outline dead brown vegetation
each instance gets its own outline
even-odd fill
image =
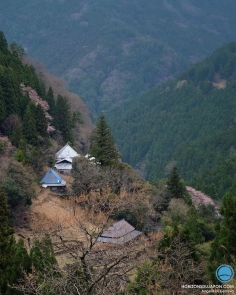
[[[74,196],[66,200],[59,199],[55,197],[45,195],[37,198],[31,207],[31,228],[36,236],[42,236],[45,232],[50,236],[59,264],[50,269],[46,269],[43,273],[34,273],[30,275],[25,274],[24,282],[19,288],[27,294],[33,291],[36,294],[43,294],[40,285],[37,281],[38,274],[42,277],[44,282],[58,294],[65,294],[70,291],[74,294],[116,294],[120,289],[129,279],[129,277],[136,268],[147,256],[148,249],[151,247],[154,236],[148,239],[144,236],[130,241],[124,245],[116,244],[107,244],[96,241],[100,234],[114,222],[111,217],[114,212],[128,206],[130,208],[134,207],[138,201],[148,202],[148,197],[144,191],[140,191],[133,193],[122,190],[119,195],[112,194],[108,187],[101,193],[96,191],[92,191],[88,194],[83,194],[78,197]],[[60,276],[55,276],[55,272],[60,273]]]

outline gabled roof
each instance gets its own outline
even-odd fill
[[[54,167],[59,170],[71,170],[72,168],[72,163],[68,163],[68,162],[61,161],[61,162],[55,164]]]
[[[105,231],[102,234],[103,237],[114,238],[118,238],[123,236],[129,233],[136,229],[123,219],[119,221],[115,223],[111,226]]]
[[[124,244],[137,237],[141,235],[143,233],[134,229],[133,231],[119,238],[110,238],[104,237],[102,236],[98,237],[97,241],[100,242],[107,243],[120,244]]]
[[[40,182],[42,184],[44,184],[48,186],[64,186],[66,185],[66,181],[62,179],[62,177],[58,174],[51,168],[44,176]]]
[[[56,162],[56,164],[58,164],[62,162],[67,163],[65,162],[70,163],[72,163],[72,159],[68,157],[66,158],[59,158]]]
[[[123,219],[122,219],[111,226],[98,237],[97,241],[101,242],[119,244],[123,244],[133,239],[142,234],[142,232],[137,231],[136,229],[127,222]]]
[[[72,149],[68,143],[65,146],[56,153],[56,157],[57,159],[62,158],[67,158],[67,157],[71,158],[79,156],[79,155],[73,148]]]

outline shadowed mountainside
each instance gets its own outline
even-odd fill
[[[128,100],[121,105],[106,113],[111,128],[124,160],[144,172],[147,179],[152,180],[164,177],[170,167],[176,164],[183,178],[192,186],[213,197],[220,197],[230,188],[233,181],[236,167],[235,146],[235,135],[236,131],[235,118],[236,100],[235,102],[236,76],[236,43],[232,42],[218,49],[208,58],[192,66],[176,78],[162,84],[136,98]]]
[[[73,92],[83,96],[91,111],[96,114],[113,106],[128,98],[133,97],[145,90],[149,89],[183,69],[188,65],[201,59],[223,43],[231,41],[235,38],[236,28],[235,14],[236,4],[234,0],[219,1],[173,0],[126,1],[102,0],[98,2],[90,0],[78,1],[74,0],[68,1],[59,0],[49,1],[34,0],[30,1],[23,0],[19,2],[12,0],[1,3],[0,25],[10,43],[15,41],[23,46],[29,55],[42,61],[52,74],[62,77]]]

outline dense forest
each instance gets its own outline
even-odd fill
[[[170,168],[176,163],[183,178],[193,186],[216,198],[221,198],[233,182],[236,165],[235,150],[235,113],[236,61],[236,42],[224,46],[217,50],[208,58],[192,66],[185,72],[136,98],[131,99],[107,113],[107,117],[124,160],[144,172],[146,178],[151,181],[165,177],[168,173]]]
[[[72,109],[67,98],[61,95],[54,96],[52,87],[46,87],[42,79],[37,75],[34,67],[23,62],[24,50],[15,43],[8,46],[5,36],[0,31],[0,126],[1,130],[0,147],[0,295],[47,295],[81,294],[88,295],[115,294],[120,295],[158,295],[181,294],[199,294],[199,290],[216,292],[224,286],[224,280],[215,277],[216,269],[222,264],[229,264],[234,270],[236,266],[235,233],[236,211],[235,180],[229,185],[229,189],[223,198],[221,208],[217,208],[214,203],[197,203],[189,192],[175,165],[171,165],[167,179],[153,182],[153,185],[144,181],[129,165],[121,161],[121,155],[117,148],[109,126],[104,116],[100,116],[96,126],[90,137],[90,146],[87,157],[78,157],[73,160],[71,175],[61,175],[68,180],[68,186],[63,192],[40,187],[39,177],[44,169],[53,166],[55,153],[61,145],[68,141],[72,145],[74,141],[73,130],[77,124],[82,125],[81,114]],[[169,84],[165,83],[161,90],[171,94],[171,87],[177,92],[188,87],[190,93],[202,92],[200,79],[195,79],[191,84],[188,75],[196,76],[194,67]],[[116,224],[128,223],[129,228],[140,235],[120,242],[104,243],[98,239]],[[227,71],[219,65],[222,76],[215,83],[226,81],[230,86],[234,73],[234,67]],[[209,93],[219,93],[209,84],[203,98],[212,103]],[[235,43],[226,47],[229,58],[235,50]],[[231,290],[236,286],[232,275],[228,280]],[[207,76],[204,64],[199,63],[199,71]],[[222,118],[219,123],[233,130],[234,124],[227,125]],[[214,127],[210,131],[216,143],[221,133],[214,137]],[[184,286],[199,285],[199,289],[189,289]],[[37,103],[33,102],[32,92],[37,99]],[[233,158],[233,146],[231,150]]]
[[[23,46],[27,53],[32,57],[40,59],[45,65],[48,71],[64,79],[72,91],[83,96],[93,114],[98,114],[125,99],[133,97],[167,79],[185,68],[190,64],[205,57],[218,47],[227,42],[233,41],[235,37],[236,27],[235,15],[236,5],[234,0],[220,1],[176,0],[170,0],[128,1],[102,0],[98,2],[90,0],[82,1],[37,0],[16,2],[12,0],[2,2],[0,25],[10,42],[15,41]]]
[[[57,146],[67,142],[74,144],[74,130],[78,133],[83,123],[81,113],[75,110],[73,112],[66,97],[59,95],[56,98],[53,93],[52,87],[46,88],[45,84],[37,74],[33,66],[22,62],[25,54],[23,48],[14,43],[9,46],[3,32],[0,32],[0,140],[0,149],[3,157],[1,161],[1,178],[0,183],[4,191],[8,197],[8,203],[13,207],[20,203],[31,204],[31,199],[35,194],[34,189],[30,186],[41,173],[44,165],[52,165],[54,160],[54,151]]]

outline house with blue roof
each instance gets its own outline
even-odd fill
[[[66,181],[58,174],[51,168],[44,176],[41,180],[40,182],[42,187],[46,188],[47,187],[65,187],[66,185]]]

